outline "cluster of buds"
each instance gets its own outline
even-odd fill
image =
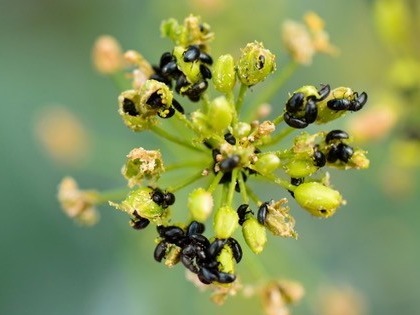
[[[297,89],[277,112],[278,116],[271,120],[249,122],[241,120],[241,110],[247,89],[262,82],[276,70],[275,56],[258,41],[246,45],[237,59],[227,53],[214,60],[210,54],[209,42],[214,38],[209,26],[198,17],[188,16],[181,25],[173,19],[162,22],[162,34],[174,42],[173,51],[162,53],[158,65],[149,65],[139,53],[131,51],[130,55],[140,60],[133,76],[132,88],[122,92],[119,97],[119,113],[128,127],[134,131],[150,130],[164,139],[200,155],[187,168],[198,168],[192,177],[186,176],[181,184],[169,185],[162,174],[175,167],[166,167],[159,151],[136,148],[129,153],[122,172],[131,190],[121,202],[109,203],[130,216],[130,225],[138,231],[154,224],[157,232],[154,259],[170,267],[180,262],[203,283],[225,288],[236,282],[235,266],[242,258],[241,240],[234,234],[240,229],[246,245],[255,254],[262,253],[267,242],[267,231],[279,237],[296,238],[295,222],[286,198],[260,198],[248,183],[253,178],[258,178],[283,189],[285,195],[291,194],[297,204],[314,216],[326,218],[334,214],[339,207],[345,203],[341,193],[331,187],[328,173],[319,170],[326,167],[364,169],[369,164],[364,151],[351,146],[351,137],[343,130],[322,131],[312,135],[303,132],[296,136],[293,145],[288,148],[278,148],[278,143],[291,132],[305,127],[312,123],[322,124],[340,117],[347,111],[358,111],[365,105],[368,95],[364,92],[359,94],[351,89],[342,87],[331,90],[327,83],[318,88],[307,86]],[[175,201],[177,192],[199,180],[208,183],[194,189],[189,193],[186,207]],[[168,117],[177,121],[179,126],[175,135],[161,127]],[[172,212],[187,209],[185,222],[173,223]],[[211,83],[220,94],[212,99],[206,89]],[[212,235],[204,235],[208,221],[212,224]],[[136,80],[140,71],[146,79],[142,81]],[[182,106],[174,97],[185,98]]]

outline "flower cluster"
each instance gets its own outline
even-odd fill
[[[324,124],[345,115],[349,111],[359,111],[368,100],[365,92],[358,93],[347,87],[332,88],[327,83],[317,87],[310,85],[304,86],[291,93],[282,106],[278,105],[274,111],[277,116],[272,119],[247,121],[241,112],[248,89],[262,82],[276,70],[275,55],[259,42],[247,43],[236,60],[230,53],[214,58],[210,53],[210,42],[215,38],[209,25],[196,16],[189,16],[181,23],[173,19],[162,22],[161,34],[174,42],[173,50],[162,53],[156,66],[151,64],[137,52],[129,51],[124,56],[134,68],[131,74],[131,88],[122,91],[118,99],[118,111],[126,126],[136,132],[149,131],[186,150],[191,150],[198,158],[188,166],[198,168],[193,176],[184,178],[174,185],[166,184],[163,174],[175,168],[164,164],[160,151],[135,148],[128,154],[122,173],[132,189],[121,202],[111,201],[111,205],[130,216],[130,225],[139,231],[153,224],[157,231],[154,259],[169,266],[181,263],[203,283],[221,287],[231,286],[237,280],[236,266],[242,259],[242,246],[247,245],[255,255],[263,251],[267,241],[267,232],[283,237],[296,238],[295,223],[286,197],[277,200],[262,198],[254,192],[250,182],[254,179],[262,179],[284,190],[286,196],[290,194],[301,207],[316,217],[329,218],[345,201],[339,192],[330,186],[328,173],[322,171],[329,167],[343,169],[365,169],[370,164],[362,149],[352,147],[352,137],[344,130],[321,131],[314,134],[303,132],[297,134],[291,147],[280,148],[279,143],[291,133],[312,124]],[[186,206],[177,201],[176,192],[196,182],[204,183],[190,191]],[[174,223],[172,213],[181,211],[188,209],[183,223]],[[163,127],[169,120],[177,123],[177,134],[173,134]],[[208,91],[210,84],[220,95],[211,98]],[[244,243],[237,237],[237,230],[241,230]],[[259,103],[252,107],[257,111]]]

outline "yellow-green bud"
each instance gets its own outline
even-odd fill
[[[251,216],[247,219],[246,219],[242,226],[242,230],[243,236],[249,248],[256,254],[258,254],[262,252],[267,241],[266,230],[264,226],[260,224],[255,217]]]
[[[304,209],[309,211],[312,215],[326,218],[332,216],[335,212],[338,207],[343,204],[343,199],[341,195],[338,191],[324,185],[318,182],[307,182],[309,183],[304,183],[296,187],[294,191],[294,196],[298,204]]]
[[[219,271],[228,273],[233,274],[235,273],[235,263],[232,250],[228,245],[225,245],[221,250],[219,255],[217,256],[217,260],[219,263],[219,268],[218,266]]]
[[[308,176],[316,172],[318,169],[314,164],[313,159],[309,157],[305,158],[303,157],[301,158],[296,158],[292,160],[290,160],[287,164],[283,165],[284,170],[290,177],[295,178],[300,178]]]
[[[213,207],[213,198],[211,193],[202,188],[197,188],[189,194],[188,201],[188,207],[190,211],[193,220],[200,222],[206,221],[212,211]]]
[[[228,55],[223,55],[218,58],[214,64],[212,74],[212,78],[215,88],[219,91],[223,93],[227,93],[233,90],[236,80],[236,75],[235,71],[234,60],[231,55],[227,54]]]
[[[208,118],[207,122],[210,128],[215,131],[219,133],[223,133],[228,127],[231,123],[233,117],[232,108],[228,101],[224,96],[221,96],[216,98],[210,103],[208,107],[207,118]]]
[[[148,187],[142,187],[137,189],[130,192],[126,198],[119,204],[111,202],[110,201],[110,205],[114,207],[127,213],[132,216],[135,216],[135,212],[142,217],[147,219],[158,224],[162,224],[162,220],[164,220],[167,213],[166,209],[163,208],[154,202],[151,197],[152,197],[153,189]]]
[[[295,93],[303,93],[307,99],[308,96],[309,97],[315,97],[316,99],[320,98],[320,96],[317,88],[314,86],[306,85],[308,86],[303,86],[294,92]]]
[[[215,237],[218,238],[226,239],[232,236],[233,232],[235,231],[238,226],[238,222],[239,218],[236,211],[232,207],[228,206],[223,206],[218,209],[215,215],[213,223],[214,227]]]
[[[264,175],[266,174],[270,174],[276,170],[280,165],[280,159],[273,153],[270,153],[259,156],[257,162],[253,165],[253,169],[260,173]]]
[[[244,137],[248,137],[252,129],[250,124],[243,122],[238,122],[234,128],[234,135],[239,139],[243,138]]]
[[[246,47],[242,49],[242,53],[237,65],[237,69],[239,80],[244,84],[248,86],[254,85],[262,81],[270,74],[275,71],[276,67],[275,60],[275,55],[268,50],[263,47],[262,43],[255,42],[251,43],[248,43]]]
[[[193,84],[199,81],[202,77],[200,70],[200,62],[185,62],[183,58],[183,53],[185,52],[186,48],[181,46],[176,46],[173,51],[173,54],[176,58],[179,69],[184,73],[187,78],[188,82],[192,83]],[[181,93],[185,90],[181,88]]]
[[[328,101],[335,99],[341,99],[354,100],[354,91],[347,87],[340,87],[331,91],[327,98],[317,103],[318,111],[316,122],[318,124],[323,124],[336,119],[346,114],[347,110],[331,110],[327,105]]]

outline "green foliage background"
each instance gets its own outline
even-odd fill
[[[159,37],[160,20],[170,17],[181,19],[190,13],[198,14],[211,24],[217,36],[212,50],[215,55],[229,52],[235,55],[249,41],[258,40],[278,55],[280,69],[287,59],[281,50],[279,26],[285,18],[300,19],[306,11],[314,10],[324,18],[332,40],[343,52],[337,59],[318,55],[312,67],[301,67],[277,95],[275,105],[283,106],[289,92],[304,84],[329,83],[333,86],[345,85],[369,92],[381,89],[384,83],[384,69],[390,58],[374,32],[371,1],[321,0],[235,0],[225,1],[223,10],[200,12],[187,0],[172,1],[46,0],[0,0],[0,88],[1,104],[0,127],[1,169],[0,190],[1,198],[0,227],[0,314],[187,314],[260,314],[259,306],[255,299],[246,300],[241,297],[229,300],[222,309],[209,302],[208,293],[201,293],[185,280],[182,267],[168,270],[153,261],[153,231],[135,232],[127,227],[127,218],[109,207],[101,208],[102,218],[99,224],[90,230],[76,226],[63,215],[56,200],[56,186],[64,175],[73,175],[83,188],[96,187],[106,189],[124,184],[119,172],[126,153],[134,146],[143,146],[150,149],[158,145],[151,136],[134,134],[124,127],[116,112],[117,91],[110,80],[95,73],[91,65],[90,50],[96,36],[107,33],[118,38],[125,49],[134,48],[156,63],[162,52],[170,48],[170,42]],[[323,285],[351,285],[366,298],[370,314],[419,314],[420,217],[418,192],[397,200],[382,191],[381,173],[386,166],[387,141],[367,145],[372,166],[368,171],[332,173],[333,182],[349,202],[332,219],[319,220],[294,207],[300,237],[298,241],[270,238],[268,247],[259,258],[275,277],[296,279],[306,287],[306,297],[295,310],[295,314],[316,314],[317,289]],[[39,144],[34,133],[35,117],[44,106],[57,103],[64,104],[81,119],[88,128],[93,140],[93,150],[88,160],[76,167],[67,167],[53,162]],[[274,197],[283,197],[283,192],[272,190]],[[257,86],[248,96],[258,94]],[[246,274],[246,266],[241,266],[240,272]],[[413,176],[418,176],[418,170],[413,170]]]

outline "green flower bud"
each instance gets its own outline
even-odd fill
[[[227,245],[225,245],[221,250],[219,255],[217,256],[217,260],[219,263],[219,268],[218,266],[219,271],[228,273],[233,274],[235,273],[235,261],[233,255],[232,249]]]
[[[238,76],[240,81],[247,86],[251,86],[256,84],[262,81],[270,74],[275,71],[276,67],[275,60],[275,55],[268,50],[263,47],[262,43],[255,42],[253,43],[248,43],[246,47],[242,50],[242,54],[238,62],[237,67]]]
[[[132,150],[127,156],[127,160],[125,165],[123,166],[122,171],[123,176],[128,180],[128,186],[132,187],[135,185],[140,185],[143,179],[149,180],[153,179],[157,180],[159,178],[160,174],[164,172],[163,160],[160,152],[156,150],[146,150],[140,147]]]
[[[227,54],[228,55],[223,55],[218,58],[215,63],[213,67],[212,78],[215,88],[222,93],[226,93],[231,92],[236,82],[236,75],[235,71],[234,60],[231,55]]]
[[[258,254],[262,252],[267,241],[266,230],[264,226],[258,223],[257,219],[251,215],[242,225],[242,230],[243,236],[249,248],[256,254]]]
[[[232,236],[233,232],[235,231],[238,226],[238,222],[239,218],[236,211],[232,207],[228,206],[224,206],[220,208],[216,212],[213,223],[214,227],[215,237],[218,238],[226,239]]]
[[[151,197],[154,190],[148,187],[142,187],[135,190],[131,191],[128,195],[125,200],[120,203],[109,202],[110,205],[114,207],[127,213],[132,216],[135,216],[135,212],[142,217],[148,219],[153,222],[157,224],[162,224],[166,218],[168,211],[157,204],[153,201]]]
[[[352,100],[354,97],[354,91],[347,87],[340,87],[331,91],[327,98],[317,103],[318,111],[316,122],[318,124],[323,124],[333,120],[337,119],[346,114],[347,110],[332,110],[328,108],[327,104],[329,100],[336,99],[343,99]]]
[[[283,166],[284,171],[291,177],[294,178],[301,178],[309,176],[317,171],[318,169],[319,168],[314,165],[314,162],[312,158],[308,156],[308,157],[303,156],[301,157],[295,157],[297,158],[291,160]]]
[[[320,96],[318,92],[318,90],[315,86],[307,85],[308,86],[303,86],[294,92],[293,94],[298,93],[303,93],[305,96],[305,98],[310,97],[315,97],[316,99],[320,98]]]
[[[178,68],[186,75],[188,81],[192,84],[196,83],[202,79],[202,76],[200,70],[200,62],[185,62],[183,59],[183,53],[185,52],[186,48],[181,46],[176,46],[173,51],[173,55],[174,55],[177,61]],[[180,88],[181,94],[187,89],[190,87],[188,86]]]
[[[344,203],[342,196],[339,192],[318,182],[307,182],[309,183],[304,183],[296,187],[294,191],[294,196],[298,204],[303,208],[309,211],[312,215],[326,218],[332,216],[335,212],[338,207]]]
[[[189,194],[188,201],[188,207],[192,216],[192,219],[199,222],[203,222],[207,220],[213,209],[213,198],[211,193],[202,188],[197,188]]]
[[[267,153],[269,154],[265,154],[258,156],[257,162],[253,164],[253,169],[262,174],[270,174],[276,170],[280,165],[280,159],[273,153]]]
[[[233,114],[231,105],[224,96],[221,96],[216,98],[210,103],[208,107],[207,118],[207,122],[210,128],[216,132],[220,133],[224,133],[231,123],[232,122]]]
[[[243,138],[244,137],[248,137],[251,131],[251,125],[247,123],[243,122],[238,122],[234,128],[234,135],[239,139]]]
[[[214,33],[210,32],[210,27],[207,23],[203,23],[200,17],[191,15],[185,18],[181,26],[176,19],[169,19],[162,22],[161,27],[161,31],[162,37],[167,37],[171,39],[176,45],[180,45],[186,47],[190,45],[199,45],[205,47],[214,37]]]

